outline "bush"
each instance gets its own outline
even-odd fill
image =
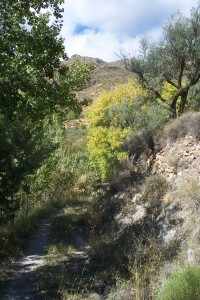
[[[104,92],[99,96],[97,100],[93,102],[90,106],[85,109],[86,118],[88,118],[93,126],[113,126],[118,127],[125,122],[125,127],[128,127],[127,122],[127,113],[131,112],[137,99],[143,99],[146,95],[145,91],[136,79],[130,79],[127,84],[120,84],[116,85],[115,89],[108,92]],[[140,101],[140,107],[142,104]]]
[[[189,134],[196,138],[196,139],[200,139],[200,113],[198,112],[189,112],[184,114],[179,118],[178,118],[175,120],[165,128],[165,132],[167,136],[171,141],[175,141],[176,140]]]
[[[153,175],[148,177],[147,177],[142,187],[143,197],[144,201],[152,202],[156,202],[156,203],[161,200],[164,195],[167,191],[169,187],[169,185],[165,178],[159,175]]]
[[[141,134],[137,135],[133,134],[128,137],[124,143],[123,147],[126,152],[127,150],[129,158],[131,158],[136,162],[139,158],[142,153],[151,154],[154,150],[154,144],[153,133],[149,130],[145,130],[147,131],[143,131]]]
[[[117,162],[119,160],[126,157],[126,153],[120,149],[123,143],[123,142],[128,133],[128,130],[122,130],[118,128],[110,127],[109,129],[101,126],[91,127],[88,131],[88,145],[89,157],[92,163],[98,167],[102,178],[104,180],[111,175],[115,173]]]
[[[190,266],[176,272],[170,277],[167,279],[163,287],[159,293],[158,294],[156,299],[159,300],[199,300],[200,298],[200,267],[196,266],[190,267],[192,266]]]

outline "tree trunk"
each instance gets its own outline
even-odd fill
[[[180,115],[184,112],[186,103],[187,103],[188,90],[184,91],[181,95],[181,101],[179,109],[179,115]]]
[[[177,115],[176,106],[176,102],[172,102],[170,109],[171,108],[172,117],[175,119]]]

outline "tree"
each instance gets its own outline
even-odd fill
[[[88,78],[87,76],[89,69],[86,64],[81,66],[77,64],[70,67],[60,63],[66,57],[63,40],[60,36],[60,32],[62,25],[62,10],[58,7],[63,1],[54,0],[52,1],[39,1],[35,0],[29,1],[4,1],[0,3],[0,91],[1,96],[0,101],[0,112],[12,118],[24,118],[24,114],[28,114],[31,119],[40,120],[46,115],[56,111],[59,112],[64,108],[71,108],[79,105],[75,98],[75,92],[82,87]],[[45,8],[51,9],[52,13],[41,11]]]
[[[99,169],[102,180],[104,180],[115,173],[115,168],[117,161],[121,159],[126,157],[126,153],[122,150],[122,146],[125,138],[130,131],[127,129],[121,130],[123,129],[113,127],[107,128],[102,126],[93,127],[89,128],[88,135],[88,143],[87,145],[89,153],[89,157],[92,163],[98,167]]]
[[[76,91],[82,88],[89,78],[90,66],[76,63],[70,66],[62,63],[66,56],[62,38],[60,36],[60,31],[62,27],[62,10],[60,6],[63,2],[62,0],[50,0],[38,1],[40,0],[22,1],[1,0],[0,5],[0,47],[0,140],[1,144],[0,155],[0,208],[1,212],[13,212],[17,206],[16,192],[21,188],[28,190],[25,182],[27,177],[34,172],[41,166],[45,159],[55,148],[44,129],[43,122],[46,117],[50,118],[52,114],[62,115],[72,110],[80,111],[80,104],[76,98]]]
[[[199,4],[196,8],[191,9],[190,17],[185,17],[179,12],[173,15],[171,19],[164,27],[163,40],[158,43],[154,43],[145,38],[141,40],[139,54],[129,58],[125,53],[121,53],[120,57],[123,58],[127,69],[128,69],[136,74],[145,88],[153,93],[161,102],[166,104],[171,110],[173,117],[176,117],[177,113],[181,114],[183,113],[188,100],[188,94],[190,89],[197,84],[200,78],[200,6]],[[176,92],[171,100],[162,96],[162,87],[165,81],[176,90]]]
[[[115,173],[117,162],[121,159],[126,157],[126,153],[122,148],[123,143],[132,130],[136,133],[137,132],[149,128],[153,129],[161,125],[168,117],[165,108],[155,103],[146,103],[148,95],[147,94],[139,83],[137,79],[130,79],[127,84],[120,84],[116,85],[115,89],[110,91],[104,92],[99,95],[98,99],[85,109],[85,115],[88,120],[89,118],[90,125],[88,131],[88,143],[89,157],[92,163],[97,166],[100,172],[102,180],[104,180]]]

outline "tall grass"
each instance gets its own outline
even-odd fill
[[[200,267],[198,266],[190,266],[175,272],[172,276],[167,279],[166,280],[164,284],[162,289],[159,292],[156,298],[156,300],[199,300],[200,298]]]
[[[20,254],[21,253],[24,242],[24,238],[26,238],[28,234],[33,228],[37,226],[40,219],[46,215],[53,212],[56,208],[51,204],[47,204],[45,205],[39,206],[34,208],[27,216],[24,214],[20,213],[16,216],[15,220],[9,223],[10,224],[1,225],[0,228],[0,258],[10,258]]]

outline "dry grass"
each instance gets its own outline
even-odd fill
[[[151,202],[152,204],[154,203],[156,204],[161,202],[164,196],[170,188],[170,186],[169,184],[163,176],[157,175],[151,175],[147,177],[146,178],[142,186],[141,185],[142,199],[145,202]]]
[[[168,123],[164,130],[164,133],[169,140],[171,141],[175,141],[179,138],[183,137],[189,134],[190,135],[199,140],[200,138],[200,113],[198,112],[187,112],[180,117]]]
[[[141,154],[145,153],[147,156],[148,157],[154,150],[154,145],[153,132],[149,130],[147,130],[138,135],[132,134],[134,135],[130,136],[129,137],[124,144],[124,151],[125,149],[128,153],[129,158],[133,160],[133,162],[137,162],[137,161],[141,155]]]
[[[176,191],[175,190],[174,196],[175,200],[179,202],[183,208],[184,208],[191,212],[197,213],[200,207],[200,184],[198,176],[198,174],[196,174],[196,176],[183,179],[182,183],[180,185]]]

